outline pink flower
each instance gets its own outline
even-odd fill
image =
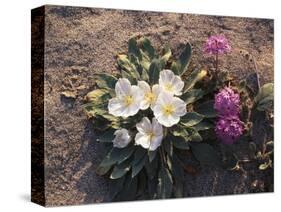
[[[229,117],[221,117],[216,123],[215,132],[217,136],[223,143],[228,144],[232,144],[242,135],[243,131],[243,122],[241,122],[238,116],[231,116]]]
[[[208,54],[216,55],[219,54],[223,54],[231,51],[231,46],[230,46],[228,41],[225,37],[224,35],[214,35],[209,37],[204,46],[204,52]]]
[[[221,88],[220,92],[215,95],[215,102],[214,107],[220,116],[232,116],[239,115],[239,109],[240,99],[239,94],[235,93],[231,88],[227,87],[226,87],[222,89]]]
[[[214,107],[216,110],[218,114],[219,118],[216,123],[215,132],[217,136],[223,143],[228,144],[232,144],[242,135],[243,131],[243,122],[240,121],[239,117],[240,103],[240,99],[239,94],[235,93],[231,88],[227,87],[221,89],[220,92],[215,95],[215,102]]]

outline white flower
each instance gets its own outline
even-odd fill
[[[162,90],[172,94],[178,96],[182,94],[182,90],[184,86],[184,83],[179,76],[175,75],[171,70],[164,70],[160,72],[159,83],[159,85]]]
[[[140,103],[143,98],[144,95],[142,91],[139,87],[135,85],[131,85],[131,84],[128,79],[124,78],[120,78],[117,82],[115,86],[116,97],[109,100],[108,109],[110,114],[114,115],[115,116],[119,116],[126,117],[135,115],[139,110],[140,108]]]
[[[131,140],[131,136],[129,134],[128,130],[123,128],[119,130],[116,130],[114,133],[115,137],[113,141],[113,146],[117,148],[123,148],[127,146],[130,142]]]
[[[172,94],[166,92],[162,92],[159,96],[153,109],[154,115],[158,121],[158,122],[166,127],[170,127],[178,123],[180,119],[180,117],[185,115],[187,111],[186,110],[186,105],[184,101],[177,97],[172,96]]]
[[[135,142],[137,145],[141,145],[143,148],[148,149],[151,151],[153,151],[155,150],[161,145],[163,137],[163,128],[154,117],[152,120],[152,124],[150,121],[147,117],[144,117],[141,122],[136,125],[136,127],[138,131],[135,138]]]
[[[144,81],[138,81],[138,87],[142,90],[144,94],[144,98],[142,100],[140,104],[140,109],[145,110],[150,107],[153,108],[154,106],[160,91],[160,88],[158,84],[153,85],[151,89],[148,83]]]

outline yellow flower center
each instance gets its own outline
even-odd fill
[[[125,105],[126,106],[130,106],[133,102],[133,97],[129,95],[127,97],[126,95],[124,99]]]
[[[174,106],[170,104],[166,104],[168,105],[164,105],[162,109],[165,116],[168,116],[173,114],[175,110]]]
[[[173,85],[170,83],[166,83],[165,86],[164,86],[167,91],[173,91]]]
[[[151,92],[149,92],[145,94],[145,97],[146,101],[150,102],[148,103],[153,103],[154,102],[156,98],[154,94]]]
[[[149,140],[152,140],[155,136],[156,135],[152,132],[151,132],[149,133],[148,134]]]

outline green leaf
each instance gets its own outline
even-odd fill
[[[172,193],[173,186],[173,182],[172,177],[168,169],[162,166],[159,172],[158,179],[158,186],[157,190],[158,198],[164,199],[166,198],[170,198]]]
[[[214,108],[214,101],[212,100],[208,101],[207,101],[201,104],[197,107],[195,109],[196,112],[206,117],[207,118],[214,118],[218,115],[217,114]]]
[[[156,153],[155,159],[150,162],[145,164],[145,169],[147,173],[147,175],[150,180],[154,178],[158,169],[159,162],[159,158],[157,154]]]
[[[189,142],[183,137],[177,136],[173,136],[169,138],[171,141],[174,147],[178,149],[188,150],[190,149]]]
[[[165,139],[164,138],[163,143],[164,149],[167,154],[171,157],[173,156],[173,144],[171,140]]]
[[[117,77],[116,79],[114,76],[104,73],[99,73],[101,74],[97,74],[98,78],[96,82],[99,88],[103,88],[106,89],[110,88],[111,89],[115,89],[115,85],[117,81]]]
[[[117,165],[116,164],[110,176],[111,179],[117,179],[122,177],[130,170],[131,166],[131,161],[129,160],[127,160],[123,162]]]
[[[193,131],[189,137],[188,140],[194,142],[201,142],[203,140],[200,134],[198,134],[200,133],[194,130]]]
[[[113,166],[110,165],[108,166],[98,166],[96,170],[96,173],[101,176],[106,174],[111,168]]]
[[[144,52],[150,59],[151,61],[155,56],[155,51],[152,45],[151,44],[150,40],[145,37],[141,37],[138,41],[140,45],[140,47]]]
[[[148,151],[148,154],[149,162],[152,162],[155,158],[157,154],[157,150],[153,151]]]
[[[188,131],[183,127],[179,126],[177,126],[173,128],[169,131],[171,132],[173,136],[180,136],[184,138],[188,137],[189,135]]]
[[[108,130],[97,138],[96,141],[100,142],[111,143],[115,137],[114,133],[115,131],[114,129],[110,129]]]
[[[148,159],[147,155],[146,154],[138,161],[135,159],[132,164],[132,178],[134,178],[142,169],[145,165]]]
[[[136,38],[131,38],[130,40],[129,38],[128,45],[128,52],[129,56],[131,54],[140,59],[140,61],[142,57],[139,47],[137,46],[137,42]]]
[[[270,109],[273,108],[274,94],[274,87],[273,83],[270,83],[263,85],[260,89],[256,97],[255,98],[255,103],[257,110],[261,111],[265,111]]]
[[[151,62],[150,58],[141,50],[140,49],[141,55],[141,60],[139,60],[139,62],[143,70],[148,71],[150,66]]]
[[[274,97],[275,96],[271,95],[269,96],[268,96],[260,101],[259,102],[257,106],[257,110],[262,111],[271,110],[269,109],[273,108],[273,105]]]
[[[135,149],[133,145],[131,145],[129,146],[121,149],[117,148],[112,148],[112,149],[106,156],[101,163],[100,166],[108,166],[112,165],[116,163],[121,163],[131,156],[133,154],[134,150]]]
[[[195,112],[188,112],[182,117],[181,118],[180,123],[187,127],[190,127],[195,125],[199,123],[203,120],[204,117],[201,115]]]
[[[103,115],[108,113],[108,111],[101,105],[96,105],[92,102],[90,103],[89,103],[85,105],[84,104],[85,111],[88,117],[96,117],[100,116],[102,117]]]
[[[186,127],[179,125],[177,125],[173,127],[168,130],[172,133],[173,136],[180,136],[184,138],[188,137],[189,136],[189,132],[188,134]]]
[[[220,166],[221,166],[221,160],[218,153],[215,150],[212,146],[206,143],[192,143],[191,148],[192,152],[195,157],[200,163],[201,165]]]
[[[158,83],[160,70],[160,63],[158,59],[154,59],[150,65],[148,72],[149,76],[149,80],[151,84],[155,84]]]
[[[95,116],[93,120],[92,119],[93,129],[100,131],[103,131],[109,128],[110,127],[110,123],[106,119],[99,115],[94,114],[96,115]]]
[[[184,93],[189,91],[189,90],[193,88],[196,83],[201,80],[207,75],[207,71],[205,70],[196,70],[194,71],[188,76],[186,82],[185,80],[185,84]]]
[[[274,84],[272,83],[268,83],[264,85],[260,88],[258,95],[255,98],[255,102],[257,103],[264,99],[265,98],[269,96],[273,95],[274,91]]]
[[[183,190],[184,186],[183,182],[177,181],[175,181],[174,186],[174,194],[176,198],[183,198]]]
[[[157,198],[157,194],[158,180],[158,176],[153,177],[155,178],[149,178],[149,180],[147,182],[147,188],[149,196],[149,199],[155,199]]]
[[[142,71],[141,75],[141,79],[145,81],[149,81],[149,76],[147,71],[148,69],[143,68]]]
[[[136,70],[136,68],[134,64],[132,63],[131,62],[128,58],[128,56],[123,54],[119,54],[117,57],[117,63],[121,69],[131,72],[129,71],[132,71],[133,69]]]
[[[109,191],[111,199],[111,201],[114,201],[116,197],[123,189],[125,185],[124,184],[126,178],[124,175],[124,177],[116,179],[117,180],[111,180],[111,184],[109,188],[110,188]]]
[[[118,55],[117,62],[122,71],[121,72],[123,77],[129,78],[131,79],[130,81],[134,80],[136,81],[140,79],[140,75],[135,65],[128,59],[127,55],[120,54],[122,55]],[[135,56],[130,56],[133,57]]]
[[[182,166],[181,165],[180,166],[181,162],[177,157],[175,154],[172,158],[172,166],[171,171],[174,178],[174,196],[178,198],[183,197],[183,190],[184,174],[184,170]]]
[[[134,158],[132,162],[132,177],[135,177],[141,170],[145,164],[147,157],[147,151],[141,147],[137,147],[137,148],[134,154]]]
[[[177,182],[178,181],[183,182],[184,180],[184,171],[182,166],[181,165],[182,162],[179,159],[175,154],[172,158],[172,166],[171,170],[173,175]]]
[[[187,43],[184,50],[183,51],[179,57],[179,59],[175,62],[172,63],[171,68],[173,72],[177,75],[183,75],[184,73],[187,69],[192,55],[192,48],[190,44],[191,43]]]
[[[193,127],[194,130],[199,131],[207,130],[212,128],[215,126],[211,123],[206,121],[203,121],[194,126]]]
[[[90,92],[86,95],[85,100],[88,102],[95,102],[93,103],[99,102],[99,103],[104,101],[105,100],[110,98],[110,96],[107,90],[105,89],[96,89]]]
[[[127,78],[130,82],[132,84],[136,84],[137,82],[136,78],[132,76],[132,75],[127,72],[123,70],[121,70],[121,74],[123,78]]]
[[[170,47],[166,45],[163,50],[163,54],[161,58],[161,59],[164,63],[164,65],[167,63],[170,58],[172,54]]]
[[[115,200],[117,201],[121,201],[136,200],[136,196],[138,187],[138,177],[132,178],[129,176],[127,176],[122,189],[119,194],[117,199]]]
[[[187,105],[195,102],[203,97],[205,93],[202,89],[192,89],[188,91],[181,96],[181,98]]]
[[[106,111],[107,112],[99,115],[102,116],[102,117],[110,122],[119,122],[120,120],[120,118],[112,115],[110,114]]]

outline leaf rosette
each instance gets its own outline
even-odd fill
[[[173,197],[183,197],[184,175],[188,169],[184,156],[189,155],[202,165],[217,166],[222,166],[220,155],[212,144],[208,142],[211,138],[209,131],[213,131],[215,120],[217,116],[214,106],[212,91],[215,90],[212,83],[205,85],[203,81],[209,73],[205,70],[198,69],[190,71],[189,66],[192,56],[192,48],[190,43],[186,43],[181,54],[175,59],[170,48],[166,46],[158,52],[154,48],[147,37],[131,38],[128,42],[128,53],[117,55],[117,63],[120,71],[114,75],[104,73],[96,75],[96,89],[88,93],[85,98],[86,104],[84,105],[85,111],[92,123],[97,136],[97,140],[110,149],[96,170],[98,174],[108,176],[113,183],[111,194],[112,200],[126,200],[166,198]],[[257,110],[265,110],[272,97],[268,93],[271,88],[267,85],[256,99]]]

